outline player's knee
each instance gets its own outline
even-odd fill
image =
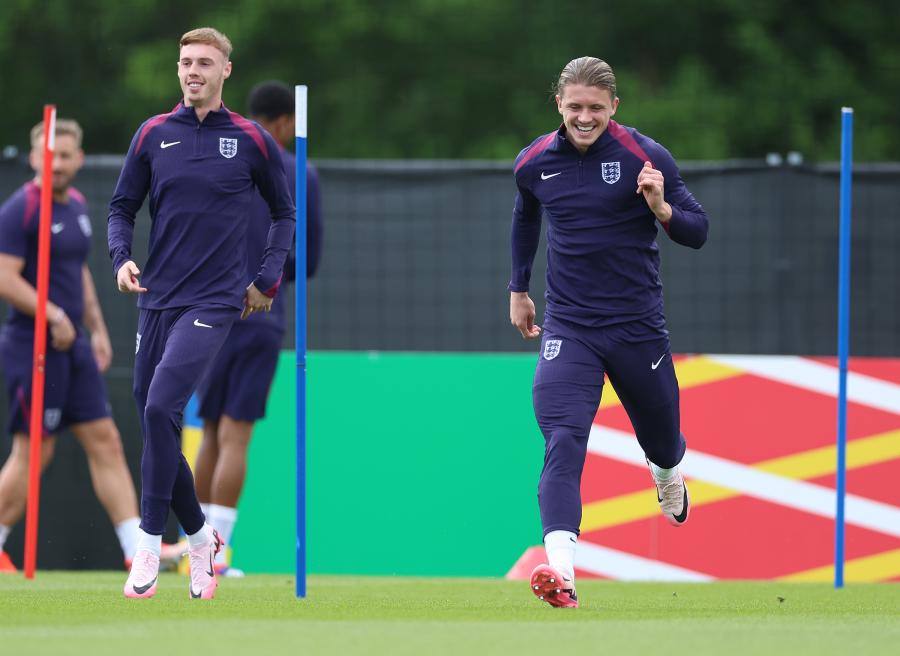
[[[55,453],[55,439],[44,439],[42,442],[41,455],[42,461],[42,465],[45,466],[51,461]]]
[[[219,449],[223,451],[246,451],[252,436],[253,422],[237,421],[229,420],[220,424],[220,429],[218,433],[218,441]]]
[[[587,441],[587,435],[568,429],[556,429],[551,431],[545,445],[545,469],[561,473],[576,473],[580,475],[586,455]]]
[[[104,458],[110,460],[124,460],[124,451],[119,432],[113,425],[110,430],[104,432],[100,437],[97,444],[102,451]]]
[[[171,411],[168,405],[152,399],[149,399],[145,407],[145,421],[147,426],[153,426],[170,421],[171,417]]]
[[[547,440],[547,446],[548,450],[556,450],[566,452],[577,452],[586,448],[588,434],[568,428],[554,428],[549,430],[549,436]]]
[[[27,468],[30,462],[31,446],[29,437],[25,437],[15,436],[9,458],[14,463],[18,466]],[[55,438],[45,436],[41,442],[41,459],[42,467],[45,467],[51,461],[55,451]]]
[[[123,457],[123,451],[119,431],[111,419],[107,418],[85,425],[80,431],[82,445],[89,456],[109,459]]]

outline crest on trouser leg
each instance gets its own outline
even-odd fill
[[[52,432],[56,431],[60,424],[61,418],[61,409],[57,408],[46,408],[44,414],[44,426],[48,432]]]
[[[543,356],[545,360],[551,360],[557,357],[560,351],[562,340],[558,339],[549,339],[545,341]]]

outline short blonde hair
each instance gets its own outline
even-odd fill
[[[201,27],[185,33],[181,38],[179,42],[179,47],[197,43],[213,46],[222,52],[225,58],[226,62],[229,61],[232,50],[232,44],[228,37],[216,29],[209,27]]]
[[[56,120],[56,125],[55,134],[57,137],[61,135],[68,135],[73,136],[79,149],[82,145],[83,131],[79,124],[73,119],[68,119],[62,118]],[[32,146],[38,145],[44,134],[44,122],[42,121],[34,126],[31,131],[31,142]]]

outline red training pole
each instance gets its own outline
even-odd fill
[[[29,475],[26,514],[24,565],[26,579],[33,579],[36,565],[37,537],[40,485],[44,400],[46,340],[47,324],[46,309],[49,285],[50,231],[52,216],[52,173],[55,144],[56,109],[54,105],[44,105],[44,132],[43,161],[41,180],[40,211],[38,238],[37,299],[35,319],[30,428],[30,444]]]

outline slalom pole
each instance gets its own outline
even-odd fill
[[[296,216],[295,239],[295,330],[296,368],[296,587],[296,597],[306,597],[306,554],[307,550],[306,527],[306,367],[307,333],[307,230],[307,105],[308,89],[306,85],[296,85],[295,90],[295,150],[296,166],[295,189]]]
[[[850,323],[851,238],[852,145],[853,137],[853,109],[845,106],[842,110],[842,129],[839,216],[838,324],[839,389],[838,393],[835,540],[834,586],[837,590],[844,586],[845,533],[846,447],[847,402],[847,383]]]
[[[24,559],[25,579],[33,579],[36,566],[37,538],[38,525],[43,423],[47,324],[46,309],[49,288],[50,232],[52,217],[52,172],[55,142],[56,106],[45,104],[43,117],[44,133],[38,236],[37,297],[35,317],[30,418],[29,473],[27,496]]]

